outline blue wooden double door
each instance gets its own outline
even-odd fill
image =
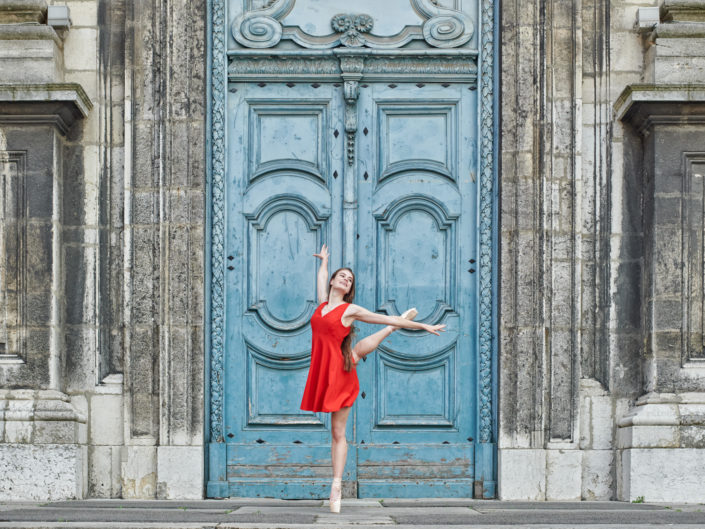
[[[356,272],[356,304],[392,316],[416,306],[419,321],[448,325],[441,337],[417,331],[398,330],[357,368],[361,390],[347,422],[348,456],[343,479],[346,494],[361,497],[472,497],[477,411],[477,274],[476,197],[477,135],[476,91],[464,84],[362,83],[346,129],[346,104],[340,83],[230,83],[228,97],[225,278],[224,456],[211,471],[225,477],[229,496],[296,498],[325,498],[329,492],[331,472],[330,415],[299,410],[309,364],[311,334],[309,320],[316,307],[316,275],[319,262],[313,255],[325,242],[331,250],[331,271],[346,264]],[[356,323],[359,338],[376,331],[380,327]],[[350,131],[351,118],[356,118],[356,131]]]

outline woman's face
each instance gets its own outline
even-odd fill
[[[335,287],[341,290],[347,294],[350,290],[353,284],[354,278],[353,274],[349,270],[343,269],[338,272],[331,280],[331,287]]]

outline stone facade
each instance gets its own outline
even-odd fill
[[[705,501],[698,478],[705,470],[705,356],[703,352],[705,115],[705,0],[589,0],[554,2],[502,2],[499,17],[499,232],[497,340],[498,368],[498,485],[500,499],[589,500]],[[207,153],[207,5],[206,1],[130,2],[123,0],[0,0],[0,173],[2,177],[2,254],[0,261],[0,460],[0,498],[43,500],[89,497],[198,498],[204,494]],[[68,5],[71,27],[47,25],[47,7]]]
[[[668,501],[704,501],[701,488],[693,485],[702,466],[704,428],[702,342],[702,286],[700,268],[702,198],[700,154],[703,147],[702,58],[705,3],[668,0],[660,3],[632,1],[504,4],[502,15],[502,73],[501,260],[499,474],[500,497],[510,499],[604,499]]]
[[[0,2],[0,168],[6,183],[2,200],[14,206],[3,210],[3,353],[0,359],[1,458],[14,464],[0,466],[0,496],[12,499],[54,499],[78,497],[199,498],[203,492],[203,350],[205,155],[205,2],[182,2],[164,6],[139,2],[78,0],[58,3],[70,7],[71,27],[51,27],[47,23],[47,1]],[[56,469],[43,483],[29,484],[41,467]]]

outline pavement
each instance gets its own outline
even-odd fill
[[[27,529],[254,529],[290,529],[347,527],[358,529],[377,529],[393,525],[395,529],[468,528],[543,528],[564,529],[671,528],[684,529],[705,528],[705,504],[666,504],[610,502],[509,502],[490,500],[452,499],[343,499],[341,514],[330,513],[326,500],[284,500],[253,498],[232,499],[191,501],[85,500],[40,503],[16,502],[0,502],[0,528]]]

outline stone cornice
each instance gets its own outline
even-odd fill
[[[66,132],[76,120],[85,118],[93,107],[91,102],[81,85],[74,83],[49,83],[47,84],[0,84],[0,123],[20,123],[31,124],[46,123],[56,125],[62,133]]]
[[[688,84],[678,85],[659,85],[645,84],[627,86],[614,104],[614,111],[615,119],[631,123],[639,129],[657,122],[667,123],[675,119],[680,123],[705,123],[705,85]],[[684,104],[692,108],[688,113],[684,113],[680,110]],[[693,112],[693,106],[701,107]]]
[[[653,41],[658,38],[700,38],[705,37],[705,22],[668,22],[664,23],[658,24],[650,37],[651,41]]]
[[[53,40],[59,47],[63,46],[62,41],[52,26],[34,24],[28,25],[4,25],[0,24],[0,41],[5,40]]]
[[[660,8],[660,16],[662,21],[677,21],[700,22],[705,22],[705,0],[665,0]]]
[[[0,24],[20,24],[35,23],[39,24],[44,22],[47,8],[47,4],[46,0],[4,0],[0,5]]]

